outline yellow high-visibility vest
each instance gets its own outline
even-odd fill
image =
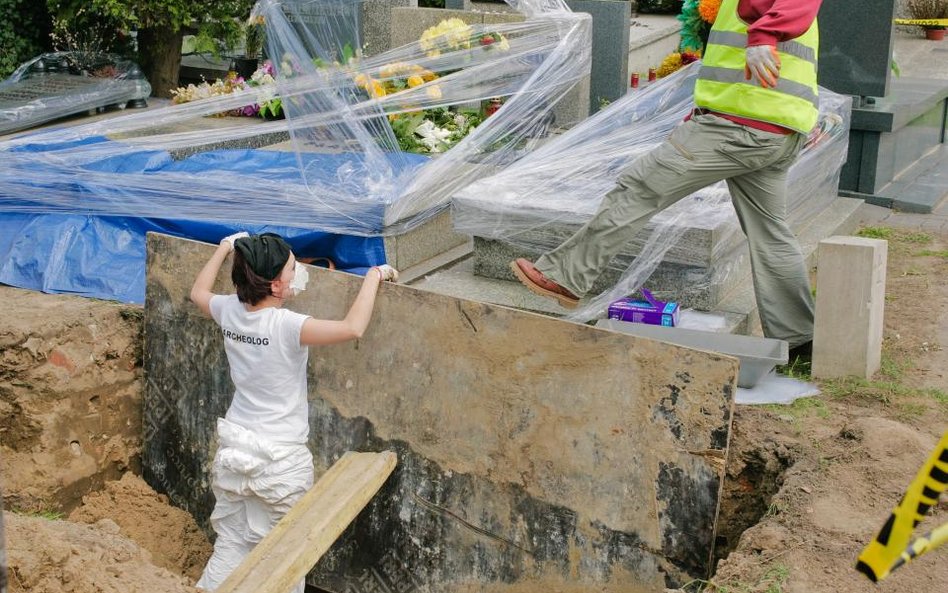
[[[724,0],[711,31],[695,89],[695,104],[699,107],[722,113],[775,124],[806,134],[815,126],[818,116],[817,62],[819,39],[818,26],[816,20],[803,35],[793,40],[778,43],[776,47],[781,63],[780,73],[776,88],[762,88],[755,77],[745,81],[745,53],[748,25],[738,15],[738,0]]]

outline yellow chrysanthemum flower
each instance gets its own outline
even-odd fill
[[[425,81],[421,76],[413,75],[408,77],[407,81],[408,87],[412,88],[423,85]]]
[[[446,47],[451,50],[470,48],[471,27],[459,18],[450,18],[442,21],[424,31],[418,41],[422,50],[426,51],[429,57],[437,57],[440,53],[439,47]]]
[[[439,86],[435,85],[426,89],[426,93],[428,97],[434,100],[438,100],[442,98],[442,93]]]
[[[682,64],[682,58],[681,54],[677,52],[673,52],[664,58],[660,66],[656,70],[656,77],[661,78],[669,75],[681,68]]]

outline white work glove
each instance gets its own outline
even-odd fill
[[[386,281],[397,282],[398,278],[398,271],[393,267],[387,264],[381,265],[376,267],[382,281]]]
[[[243,231],[228,236],[222,239],[220,243],[222,245],[227,245],[232,253],[234,249],[235,241],[240,238],[249,237],[249,233]]]
[[[781,67],[780,60],[775,47],[770,45],[757,45],[747,47],[745,53],[746,58],[745,73],[745,79],[750,80],[755,77],[763,88],[772,88],[776,86],[780,68]]]

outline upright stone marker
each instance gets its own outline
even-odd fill
[[[362,40],[366,56],[373,56],[384,52],[392,48],[393,29],[392,8],[418,8],[418,0],[365,0],[362,9]]]
[[[476,591],[480,593],[567,590],[657,591],[709,575],[738,360],[491,305],[448,297],[405,286],[382,285],[369,331],[357,342],[311,349],[309,367],[310,443],[319,475],[346,451],[395,451],[400,463],[383,488],[309,575],[309,583],[331,591]],[[213,502],[208,477],[216,420],[229,405],[233,393],[218,327],[187,300],[193,279],[214,250],[214,246],[150,233],[145,314],[144,478],[177,505],[188,509],[206,529]],[[342,319],[363,282],[360,277],[311,267],[309,288],[292,302],[292,309],[324,318]],[[227,268],[219,275],[216,292],[230,292]]]
[[[589,113],[596,113],[603,101],[612,102],[625,95],[628,90],[629,25],[631,17],[631,5],[628,1],[600,0],[566,0],[571,11],[589,13],[592,17],[592,59],[589,94]]]
[[[361,47],[362,13],[362,2],[350,0],[284,0],[283,9],[289,20],[310,56],[340,60],[344,47],[348,44],[353,51]],[[318,44],[318,48],[314,45],[313,40]]]
[[[815,331],[813,349],[812,376],[822,378],[831,378],[853,376],[868,379],[880,368],[884,309],[887,250],[887,242],[883,240],[844,236],[836,236],[821,241],[818,248],[818,266]]]

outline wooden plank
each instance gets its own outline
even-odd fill
[[[378,491],[395,467],[397,460],[395,453],[388,451],[380,453],[358,453],[349,451],[334,464],[278,523],[216,591],[216,593],[287,593],[300,581]]]

